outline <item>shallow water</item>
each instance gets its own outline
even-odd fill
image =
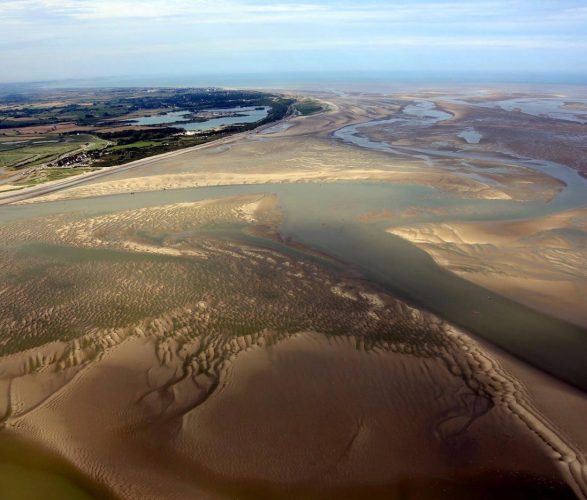
[[[244,194],[273,192],[277,194],[285,217],[280,229],[283,236],[337,258],[360,271],[374,283],[413,304],[433,312],[455,324],[494,343],[551,373],[582,388],[587,389],[583,355],[587,346],[587,332],[571,324],[558,320],[499,296],[442,269],[424,252],[405,240],[384,232],[391,226],[413,222],[502,219],[549,213],[585,202],[585,183],[575,183],[575,173],[559,165],[518,159],[519,164],[557,174],[569,184],[553,203],[520,203],[503,200],[468,200],[425,186],[362,182],[345,183],[256,185],[196,188],[120,195],[0,208],[0,224],[53,214],[78,213],[82,217],[139,208]],[[90,260],[176,259],[174,257],[107,250],[48,245],[41,242],[22,247],[28,255],[67,261]],[[244,233],[240,226],[210,228],[220,236],[292,255],[297,258],[324,261],[319,257],[275,241]],[[442,119],[442,115],[429,116],[430,109],[417,108],[423,119]],[[361,146],[380,149],[388,146],[365,139]],[[438,155],[436,151],[421,149],[416,154],[433,159]],[[478,491],[482,484],[472,480],[469,492]],[[375,213],[370,222],[357,220],[370,212]],[[478,158],[455,153],[455,159]],[[35,478],[33,470],[24,481],[32,482]],[[365,372],[358,372],[357,380],[364,380]],[[395,153],[408,155],[409,151],[390,150]],[[323,374],[325,367],[321,364],[316,374]],[[411,208],[420,210],[406,216]],[[259,498],[257,490],[249,498]],[[348,364],[341,373],[348,375]],[[381,495],[389,493],[381,486]],[[78,479],[72,475],[72,485]]]
[[[459,132],[458,137],[463,138],[467,143],[472,144],[478,144],[483,136],[482,135],[482,134],[473,128],[467,128],[460,133]]]
[[[385,232],[387,228],[400,224],[436,221],[514,219],[543,215],[583,206],[587,197],[587,181],[570,168],[551,162],[462,151],[455,152],[391,146],[360,136],[360,128],[374,125],[431,124],[451,116],[426,101],[417,101],[389,119],[348,126],[333,133],[337,138],[360,147],[406,156],[418,155],[432,162],[437,158],[450,158],[464,162],[468,160],[490,160],[499,165],[516,165],[537,170],[563,181],[566,186],[553,202],[518,202],[503,200],[465,200],[429,187],[365,182],[314,184],[250,185],[184,189],[121,195],[30,205],[4,207],[0,212],[0,222],[67,212],[80,212],[87,216],[131,209],[234,195],[268,192],[277,194],[285,216],[280,230],[283,236],[338,258],[361,270],[365,275],[400,297],[434,312],[450,321],[492,342],[547,371],[587,390],[587,374],[582,353],[587,349],[587,332],[582,328],[546,315],[499,296],[440,268],[427,254],[408,242]],[[367,212],[384,213],[383,218],[374,217],[371,223],[358,222]],[[229,237],[241,237],[232,232]]]
[[[403,113],[418,118],[421,123],[431,124],[452,118],[452,114],[448,113],[437,108],[433,102],[429,101],[416,101],[415,103],[407,105],[403,109]]]
[[[417,147],[411,147],[390,145],[384,142],[376,141],[362,135],[361,130],[370,127],[401,126],[407,122],[402,118],[394,116],[392,118],[356,124],[344,127],[334,132],[333,137],[353,145],[368,149],[389,153],[394,155],[412,158],[416,156],[423,159],[431,164],[437,159],[474,160],[492,161],[499,165],[513,165],[532,169],[548,175],[563,182],[565,187],[550,204],[526,204],[518,210],[515,217],[524,217],[535,216],[584,206],[587,198],[587,180],[576,171],[561,164],[545,160],[537,160],[509,155],[502,155],[490,154],[467,151],[448,151]],[[488,178],[479,178],[479,172],[468,173],[460,172],[488,184]]]
[[[587,347],[587,331],[564,321],[553,318],[504,298],[438,267],[430,256],[407,241],[384,232],[382,223],[369,225],[357,223],[333,213],[330,218],[327,211],[325,216],[309,221],[309,217],[288,218],[285,225],[284,232],[298,241],[348,262],[361,269],[368,278],[400,297],[435,313],[453,323],[484,338],[541,368],[583,389],[587,389],[587,372],[582,354]],[[285,196],[282,203],[286,208],[286,213],[291,213],[290,207],[297,205],[297,200]],[[325,211],[315,210],[321,214]]]
[[[237,113],[242,116],[225,116],[216,118],[212,118],[205,121],[195,121],[184,123],[180,123],[189,118],[190,112],[185,110],[172,112],[162,115],[146,116],[135,119],[133,123],[137,125],[166,125],[181,128],[187,131],[205,131],[229,125],[248,123],[254,123],[263,119],[267,116],[269,108],[256,109],[256,107],[234,107],[236,108],[216,109],[206,110],[206,112],[222,112]]]
[[[491,107],[498,107],[507,111],[512,111],[519,110],[524,113],[535,116],[545,116],[556,119],[575,122],[584,124],[587,123],[587,112],[562,107],[567,103],[574,103],[587,104],[587,99],[564,99],[542,98],[516,98],[499,101],[477,104],[478,106],[490,108]]]
[[[395,148],[385,143],[376,141],[372,141],[361,135],[361,129],[375,127],[425,127],[433,125],[440,121],[446,120],[452,117],[452,115],[436,108],[435,104],[430,101],[419,100],[406,106],[399,113],[395,114],[390,118],[365,122],[347,126],[335,131],[333,136],[346,142],[365,148],[392,153],[398,153]]]
[[[502,297],[442,269],[423,251],[401,238],[385,233],[385,229],[400,223],[442,220],[490,220],[494,218],[515,218],[532,211],[556,211],[556,204],[528,203],[524,204],[508,201],[484,200],[464,200],[428,187],[374,183],[333,183],[329,184],[298,184],[256,185],[198,188],[119,195],[98,198],[9,207],[4,207],[0,213],[0,222],[66,212],[79,212],[85,215],[101,214],[137,208],[235,195],[267,192],[276,193],[285,215],[281,230],[283,236],[338,258],[363,272],[369,278],[397,296],[428,310],[484,338],[572,384],[587,390],[587,375],[583,354],[587,349],[587,332],[582,328],[546,315]],[[386,218],[369,223],[360,222],[356,219],[370,211],[386,211]],[[402,217],[402,212],[415,206],[428,212],[410,217]],[[225,235],[231,238],[241,238],[232,230]],[[443,209],[443,213],[434,213],[434,209]],[[254,243],[272,245],[270,241]]]

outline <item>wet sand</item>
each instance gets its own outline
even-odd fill
[[[298,288],[280,287],[291,305],[313,299],[323,305],[309,310],[326,334],[295,328],[290,333],[260,326],[247,335],[205,329],[194,337],[190,325],[224,318],[225,306],[201,292],[181,307],[172,294],[170,300],[176,307],[155,317],[114,328],[90,328],[84,337],[47,343],[3,357],[0,372],[5,431],[22,436],[55,453],[100,488],[123,498],[360,498],[364,497],[469,498],[472,491],[509,498],[539,495],[545,498],[565,498],[583,492],[585,464],[581,446],[587,440],[580,426],[575,426],[576,412],[585,405],[585,398],[551,383],[536,395],[538,410],[524,387],[483,348],[461,331],[362,282],[332,277],[315,265],[308,272],[276,253],[245,248],[199,245],[204,255],[170,255],[165,249],[178,248],[177,241],[153,238],[158,233],[180,232],[232,217],[254,224],[274,222],[280,208],[274,197],[253,195],[130,210],[71,221],[56,218],[37,223],[59,240],[76,248],[105,248],[145,262],[131,274],[144,273],[152,265],[163,266],[180,295],[188,295],[168,266],[207,261],[220,251],[229,256],[225,266],[250,259],[268,266],[276,282],[284,272]],[[116,262],[114,253],[93,272],[107,276],[113,266],[124,289],[135,289]],[[139,279],[151,299],[170,295],[172,288],[151,285],[147,275]],[[150,251],[129,244],[147,226],[152,234]],[[268,307],[268,319],[276,315],[270,303],[259,296],[252,307],[256,316]],[[531,383],[533,379],[518,361],[508,358],[509,367]],[[108,313],[109,302],[96,302],[93,317]],[[92,295],[103,296],[103,285],[93,277]],[[302,299],[303,290],[320,283],[325,287]],[[80,306],[68,304],[70,318]],[[165,261],[149,263],[155,256],[165,257]],[[252,277],[251,270],[239,272],[235,274]],[[573,432],[560,431],[559,421]],[[75,270],[75,277],[93,271]]]
[[[329,95],[323,99],[330,105],[328,111],[316,115],[287,118],[285,130],[270,127],[199,146],[88,174],[82,179],[61,183],[68,189],[60,190],[58,185],[34,188],[4,197],[0,193],[0,202],[42,202],[125,193],[204,186],[291,182],[327,182],[361,180],[424,184],[471,198],[492,199],[507,199],[552,198],[562,187],[548,177],[514,169],[510,178],[497,185],[494,179],[487,180],[470,175],[466,166],[456,170],[451,165],[433,164],[417,154],[394,156],[384,152],[363,150],[332,139],[332,134],[343,127],[385,119],[401,108],[397,103],[374,96],[361,96],[338,98]],[[534,188],[528,192],[528,182],[534,183]],[[523,177],[522,182],[511,182],[519,176]]]
[[[570,478],[577,487],[571,469],[582,472],[571,445],[566,444],[559,431],[533,410],[511,379],[495,368],[482,351],[460,351],[454,346],[442,357],[421,359],[414,355],[392,352],[383,346],[368,350],[356,339],[346,337],[330,339],[316,333],[300,333],[269,346],[251,345],[224,366],[215,391],[207,398],[207,378],[189,378],[173,386],[173,391],[155,392],[156,386],[166,387],[175,370],[173,364],[163,363],[154,344],[147,339],[129,340],[110,350],[101,360],[88,367],[41,406],[12,421],[10,427],[59,453],[84,473],[124,498],[179,498],[196,495],[200,498],[339,498],[359,498],[367,492],[377,497],[469,498],[472,489],[511,498],[540,492],[546,498],[564,498],[571,495],[562,479]],[[569,465],[559,469],[550,457],[551,452],[562,453]],[[559,392],[558,404],[567,401]]]
[[[583,326],[587,328],[587,312],[584,306],[584,298],[587,294],[587,277],[585,273],[587,230],[586,220],[587,209],[576,209],[542,217],[517,221],[471,222],[432,223],[393,227],[389,232],[412,242],[433,256],[436,262],[459,275],[488,289],[527,305]]]
[[[0,408],[5,436],[20,436],[50,452],[99,489],[82,488],[82,492],[104,492],[123,498],[472,498],[585,498],[587,490],[586,434],[580,418],[587,407],[585,396],[427,311],[426,302],[401,300],[368,281],[367,269],[384,272],[407,297],[428,278],[437,299],[445,290],[468,294],[436,268],[432,275],[415,260],[390,262],[389,257],[414,248],[379,244],[390,225],[406,239],[415,226],[434,244],[458,243],[474,257],[484,245],[519,252],[519,241],[549,249],[564,236],[556,232],[584,219],[582,212],[487,226],[458,217],[485,217],[495,207],[513,214],[518,204],[541,204],[563,192],[561,183],[538,172],[506,171],[521,177],[502,183],[476,177],[477,167],[392,154],[358,148],[332,138],[332,130],[366,121],[384,119],[402,107],[378,95],[328,98],[330,111],[315,116],[291,118],[287,127],[233,137],[224,142],[92,176],[51,193],[26,191],[38,205],[12,207],[0,228],[4,308],[0,309]],[[375,187],[348,185],[347,197],[323,194],[312,206],[300,192],[284,190],[272,196],[259,184],[309,182],[317,189],[324,183],[359,180],[401,184],[406,190],[379,192]],[[189,192],[170,192],[177,187],[259,183],[252,191],[189,201]],[[564,266],[530,266],[522,272],[577,274],[580,251],[568,243]],[[500,334],[527,353],[545,348],[507,327],[507,318],[499,318]],[[487,322],[474,311],[455,311],[468,317],[472,325]],[[60,475],[71,488],[78,476],[65,470]],[[376,200],[360,204],[365,189]],[[297,198],[299,211],[287,210]],[[547,316],[544,324],[561,325]],[[520,311],[504,300],[506,310]]]

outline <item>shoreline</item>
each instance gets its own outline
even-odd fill
[[[0,206],[14,203],[42,196],[56,192],[103,177],[145,166],[160,160],[170,158],[195,151],[228,143],[250,134],[255,134],[262,130],[285,122],[294,115],[289,110],[288,113],[282,118],[245,131],[232,133],[227,136],[211,140],[202,144],[197,145],[151,156],[123,164],[109,167],[104,167],[98,170],[92,172],[82,173],[70,179],[51,181],[44,183],[39,186],[26,187],[18,190],[18,193],[6,195],[0,190]]]
[[[482,489],[501,499],[513,492],[587,496],[587,432],[580,421],[587,408],[584,362],[585,330],[490,291],[439,266],[425,250],[385,230],[428,224],[466,224],[454,231],[456,243],[472,246],[502,250],[517,241],[550,251],[569,234],[580,242],[575,214],[510,220],[505,227],[498,217],[545,205],[543,185],[527,187],[532,178],[501,168],[519,193],[537,192],[534,200],[484,200],[473,182],[455,184],[451,160],[435,167],[419,158],[402,162],[396,157],[333,141],[331,129],[391,111],[376,100],[355,95],[329,111],[308,117],[288,117],[288,128],[267,124],[269,133],[249,132],[116,167],[106,182],[87,177],[71,190],[31,199],[1,213],[3,299],[5,305],[0,320],[4,356],[0,376],[0,412],[5,414],[6,427],[31,438],[125,498],[212,496],[259,498],[281,495],[322,498],[371,492],[375,495],[408,494],[433,499],[440,489],[466,497]],[[194,188],[198,180],[214,181],[214,187]],[[568,251],[553,260],[571,265]],[[556,231],[567,223],[573,231]],[[480,220],[491,219],[489,230]]]

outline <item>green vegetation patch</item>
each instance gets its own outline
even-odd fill
[[[34,172],[17,184],[30,186],[80,173],[79,167],[106,167],[123,164],[164,153],[195,146],[236,133],[246,131],[281,119],[294,110],[295,99],[278,95],[254,91],[227,90],[216,88],[186,89],[123,89],[62,91],[52,100],[45,95],[29,96],[24,100],[14,95],[7,100],[16,107],[0,112],[0,130],[18,126],[21,130],[0,133],[10,139],[0,144],[0,167],[22,168],[43,166],[52,167],[76,167],[76,169],[57,172]],[[218,130],[210,130],[191,135],[185,134],[183,129],[171,126],[141,127],[132,123],[131,119],[142,113],[164,113],[180,109],[192,114],[213,109],[230,109],[239,107],[269,107],[267,116],[258,122],[226,126]],[[57,127],[64,122],[70,127],[72,122],[85,128],[92,127],[92,134],[71,132],[51,133],[34,139],[20,140],[23,127],[34,125],[49,125]],[[322,108],[310,100],[303,100],[297,112],[308,114]]]
[[[297,112],[302,115],[309,115],[314,114],[320,112],[324,110],[324,106],[319,102],[314,100],[309,99],[305,99],[301,101],[296,103],[294,107]]]
[[[35,172],[21,180],[15,182],[15,184],[23,187],[32,186],[51,181],[64,179],[94,170],[91,168],[82,168],[78,167],[76,168],[46,168]]]
[[[127,149],[139,148],[152,147],[160,143],[156,141],[148,141],[142,140],[144,141],[138,141],[128,144],[122,144],[110,147],[108,151],[117,151]]]
[[[51,135],[21,142],[11,144],[6,142],[0,144],[0,167],[8,167],[19,168],[36,166],[56,161],[63,157],[78,151],[89,151],[101,149],[107,145],[108,141],[86,134],[81,134],[77,135]]]

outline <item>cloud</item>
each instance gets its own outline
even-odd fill
[[[310,22],[393,22],[406,21],[428,22],[467,18],[472,19],[492,18],[513,11],[511,7],[512,3],[503,1],[460,2],[416,1],[409,2],[405,1],[327,2],[275,2],[246,0],[74,0],[0,0],[0,13],[21,17],[32,16],[37,17],[42,13],[51,16],[59,16],[81,20],[97,20],[157,18],[189,16],[193,22],[210,23],[243,23],[272,21],[279,22],[305,21]]]
[[[462,65],[464,70],[484,65],[499,68],[525,65],[544,71],[550,70],[542,55],[548,53],[556,67],[574,70],[587,58],[587,8],[584,0],[482,0],[469,2],[453,0],[195,0],[0,0],[0,79],[35,73],[46,75],[81,74],[85,71],[100,72],[166,71],[171,67],[197,67],[206,72],[215,67],[271,68],[281,65],[303,69],[307,67],[378,67],[382,64],[412,66],[420,63]]]
[[[256,52],[303,51],[307,52],[340,50],[399,49],[403,48],[424,49],[431,53],[449,49],[477,49],[531,50],[554,49],[578,49],[587,50],[587,40],[563,39],[548,37],[519,38],[463,37],[429,36],[380,36],[376,37],[352,38],[331,38],[319,40],[311,38],[286,38],[275,40],[269,46],[266,39],[251,37],[241,41],[236,49],[233,41],[220,39],[209,42],[208,49],[219,52],[226,51]],[[183,50],[197,50],[198,45],[189,46],[182,46]],[[172,45],[160,45],[159,49],[171,49]]]
[[[278,16],[295,16],[309,12],[323,12],[329,10],[320,4],[288,3],[266,4],[261,3],[220,0],[216,1],[206,0],[152,0],[148,1],[130,0],[0,0],[0,13],[17,17],[25,17],[30,16],[37,17],[41,14],[81,20],[90,20],[136,18],[158,18],[188,16],[205,21],[214,20],[219,22],[243,15],[252,16],[256,15],[265,16],[269,15]]]

